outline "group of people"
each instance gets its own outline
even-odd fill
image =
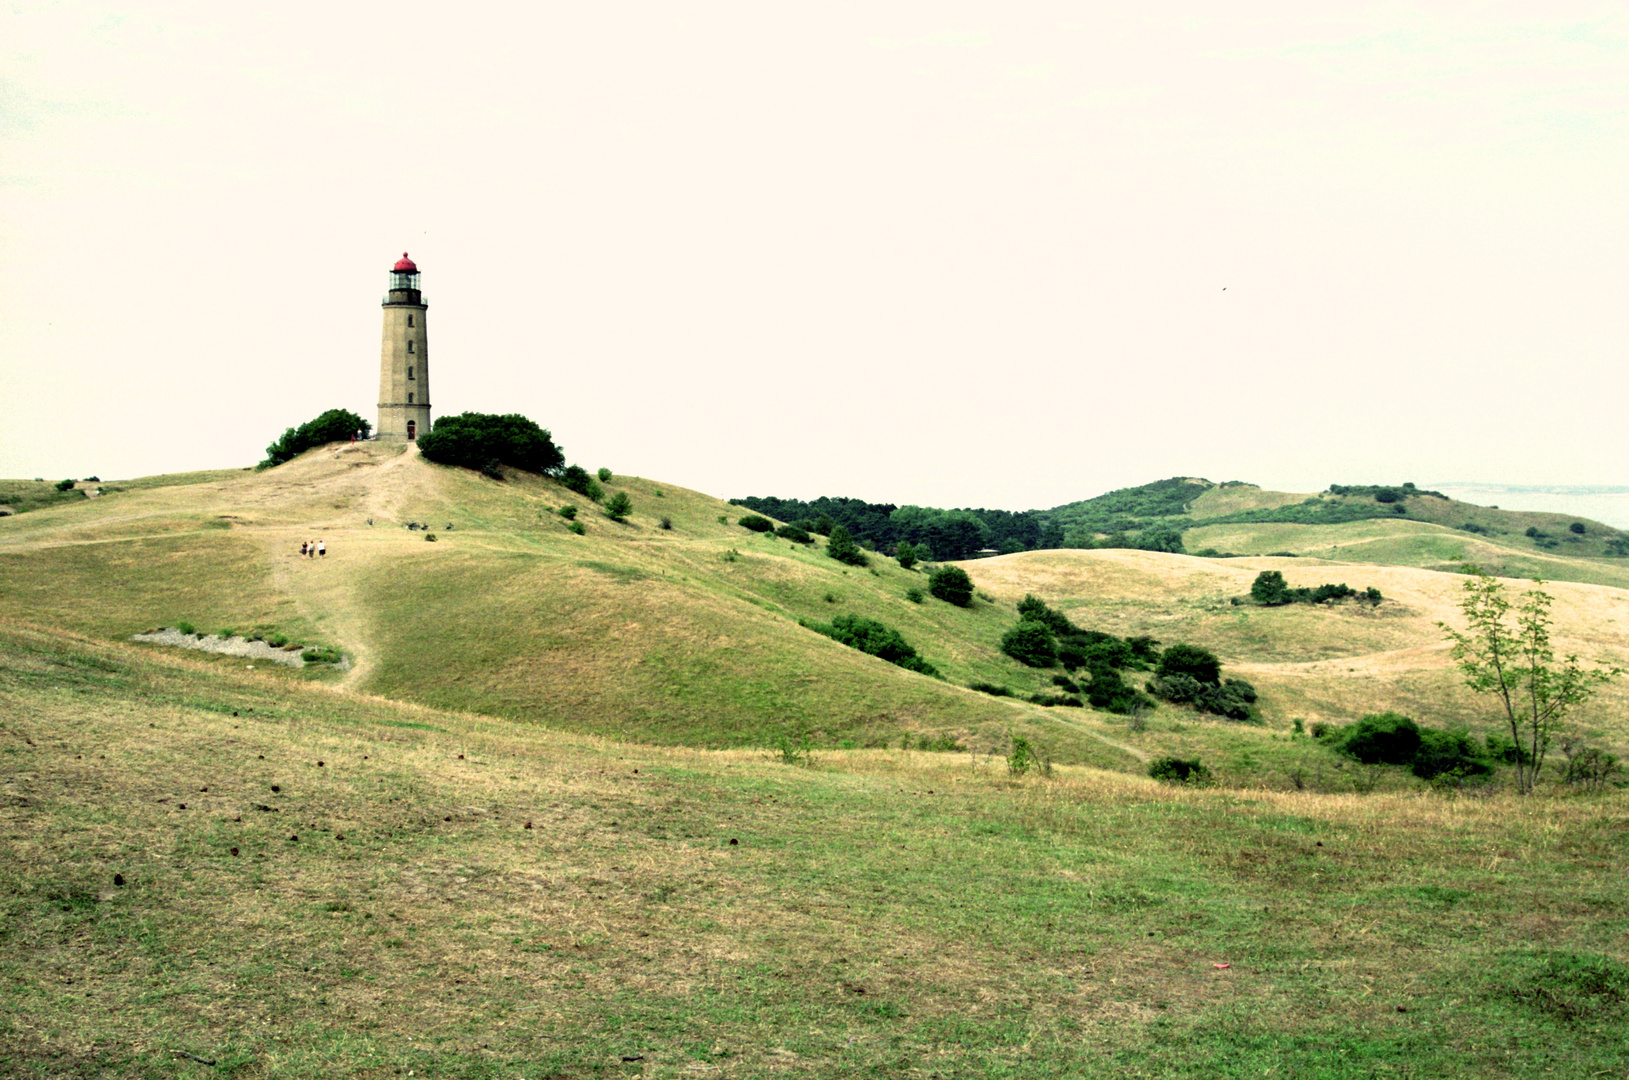
[[[302,541],[300,552],[301,557],[313,558],[326,555],[326,544],[325,540]]]

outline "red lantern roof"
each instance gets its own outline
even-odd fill
[[[399,273],[416,273],[417,269],[416,265],[408,256],[407,252],[404,252],[402,258],[394,264],[393,271]]]

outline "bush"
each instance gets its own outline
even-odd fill
[[[1052,684],[1057,687],[1066,692],[1074,694],[1082,693],[1081,688],[1073,679],[1066,675],[1057,675],[1052,678]]]
[[[568,523],[568,530],[578,535],[584,535],[586,530],[582,521],[573,520]]]
[[[589,475],[585,469],[578,465],[573,465],[566,468],[560,477],[561,483],[569,489],[583,495],[596,502],[600,501],[603,495],[603,490],[593,477]]]
[[[301,654],[301,658],[305,663],[312,664],[318,663],[335,664],[340,663],[343,657],[339,650],[330,646],[319,646],[305,649]]]
[[[631,499],[625,491],[618,491],[605,503],[604,513],[613,520],[620,522],[624,521],[633,508]]]
[[[371,423],[356,414],[344,409],[331,409],[296,428],[290,428],[277,440],[267,447],[265,460],[261,463],[261,467],[275,467],[314,447],[334,442],[348,441],[359,433],[365,438],[371,429]]]
[[[1576,521],[1569,524],[1568,529],[1574,534],[1582,536],[1586,534],[1586,527],[1583,522]]]
[[[1086,700],[1095,708],[1121,715],[1133,715],[1152,707],[1153,702],[1144,694],[1125,682],[1117,670],[1106,667],[1097,667],[1090,670],[1091,681],[1085,688]]]
[[[939,675],[937,669],[921,658],[898,631],[877,621],[850,614],[836,616],[829,624],[804,621],[802,625],[867,654],[916,672],[935,677]]]
[[[970,689],[997,697],[1006,697],[1011,695],[1011,691],[1005,686],[983,682],[974,682],[969,684]]]
[[[602,467],[597,470],[597,478],[602,483],[609,483],[613,477],[613,472],[608,468]]]
[[[807,530],[799,526],[793,525],[782,525],[775,530],[776,535],[796,543],[807,545],[813,543],[813,538]]]
[[[1273,570],[1259,573],[1251,587],[1250,594],[1253,601],[1266,606],[1276,606],[1292,603],[1293,597],[1281,571]]]
[[[929,592],[935,597],[958,606],[967,607],[971,605],[973,594],[973,584],[965,571],[958,567],[946,566],[938,569],[929,577]]]
[[[65,492],[74,488],[76,484],[75,479],[64,479],[55,483],[55,490],[61,492]]]
[[[1002,637],[1001,646],[1003,652],[1027,666],[1038,668],[1048,668],[1056,665],[1058,658],[1056,643],[1051,631],[1043,624],[1034,620],[1024,619]]]
[[[896,558],[899,565],[903,568],[908,570],[915,566],[918,560],[914,545],[904,540],[897,545]]]
[[[1156,759],[1148,766],[1148,775],[1152,778],[1168,783],[1199,784],[1207,782],[1211,776],[1211,772],[1196,759],[1190,760],[1168,756]]]
[[[1038,763],[1034,751],[1027,740],[1020,736],[1014,736],[1007,760],[1010,774],[1017,776],[1023,776]]]
[[[905,593],[905,598],[909,601],[916,604],[924,603],[925,595],[922,589],[915,587],[909,587]]]
[[[853,540],[847,528],[841,525],[834,525],[829,535],[827,546],[827,555],[848,565],[861,566],[869,566],[869,559]]]
[[[176,625],[177,631],[184,635],[190,636],[196,633],[196,627],[191,623],[187,621],[178,621]]]
[[[1485,760],[1467,732],[1462,729],[1447,731],[1423,728],[1420,733],[1420,742],[1411,762],[1414,775],[1425,780],[1433,780],[1440,776],[1456,776],[1460,777],[1483,776],[1492,772],[1492,765]]]
[[[1048,695],[1044,693],[1034,693],[1027,699],[1034,704],[1046,707],[1064,706],[1069,707],[1084,708],[1084,703],[1078,696]]]
[[[749,514],[738,519],[737,524],[750,531],[762,533],[770,531],[775,527],[770,519],[754,514]]]
[[[660,517],[660,528],[663,530],[671,530],[673,526],[671,518],[667,516]]]
[[[1187,675],[1201,683],[1216,684],[1220,681],[1220,662],[1214,654],[1204,648],[1178,643],[1167,648],[1161,656],[1156,672],[1158,676]]]
[[[560,516],[570,521],[575,519],[579,509],[574,505],[568,504],[559,508],[558,512]]]
[[[512,468],[539,474],[554,474],[565,461],[562,452],[553,444],[551,433],[520,414],[490,414],[466,412],[453,416],[442,416],[436,420],[432,431],[418,438],[420,453],[428,460],[445,465],[481,470],[495,461]]]
[[[1422,738],[1420,727],[1411,719],[1393,712],[1366,715],[1345,732],[1340,748],[1345,753],[1366,764],[1411,764],[1421,746]]]

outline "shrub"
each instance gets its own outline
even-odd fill
[[[1056,665],[1058,658],[1056,643],[1050,630],[1043,624],[1034,620],[1024,619],[1002,637],[1001,646],[1003,652],[1027,666],[1038,668],[1048,668]]]
[[[1189,760],[1171,756],[1166,756],[1154,760],[1148,767],[1148,776],[1167,783],[1202,784],[1211,778],[1211,772],[1197,759]]]
[[[1566,763],[1560,766],[1560,781],[1565,784],[1582,787],[1591,791],[1601,791],[1610,783],[1616,783],[1625,773],[1624,767],[1615,756],[1599,748],[1581,745],[1570,741],[1563,744],[1562,749]]]
[[[1117,670],[1106,667],[1097,667],[1090,671],[1091,681],[1085,688],[1086,700],[1095,708],[1121,715],[1135,715],[1152,706],[1153,702],[1144,694],[1125,682]]]
[[[305,649],[301,654],[301,658],[305,663],[312,664],[318,663],[335,664],[340,663],[343,657],[339,650],[331,646],[318,646]]]
[[[775,530],[776,535],[796,543],[807,545],[813,543],[813,538],[807,530],[799,526],[793,525],[782,525]]]
[[[909,587],[905,593],[905,598],[909,601],[916,604],[922,604],[925,599],[925,595],[922,589],[915,587]]]
[[[432,532],[433,533],[426,533],[425,538],[426,542],[437,542],[438,538],[436,534]]]
[[[281,649],[285,647],[290,643],[290,639],[285,635],[279,632],[273,632],[266,635],[263,639],[268,646],[275,649]]]
[[[737,524],[750,531],[762,533],[771,531],[774,527],[773,523],[767,518],[754,514],[749,514],[738,519]]]
[[[196,627],[192,623],[183,620],[177,622],[176,628],[181,634],[190,636],[196,633]]]
[[[869,566],[869,559],[853,540],[847,528],[841,525],[834,525],[829,535],[827,546],[827,555],[848,565],[861,566]]]
[[[1266,606],[1276,606],[1292,603],[1293,597],[1281,571],[1272,570],[1259,573],[1251,587],[1250,594],[1253,601]]]
[[[631,499],[625,491],[618,491],[606,502],[604,511],[609,518],[619,522],[624,521],[632,509]]]
[[[1411,762],[1414,775],[1425,780],[1432,780],[1440,776],[1451,775],[1461,777],[1478,776],[1490,774],[1493,767],[1483,757],[1467,732],[1462,729],[1447,731],[1435,729],[1422,729],[1419,744]]]
[[[947,734],[942,734],[931,738],[925,735],[919,737],[915,748],[922,751],[937,752],[966,752],[967,747],[959,742],[955,737]]]
[[[1361,599],[1372,605],[1377,605],[1382,602],[1383,597],[1380,590],[1376,587],[1370,586],[1365,589]]]
[[[609,483],[613,477],[613,472],[608,468],[602,467],[597,470],[597,478],[602,483]]]
[[[74,489],[76,482],[74,479],[64,479],[55,483],[55,491],[64,492]]]
[[[371,423],[356,414],[344,409],[330,409],[296,428],[290,428],[277,440],[267,447],[266,457],[261,463],[261,467],[275,467],[314,447],[334,442],[348,441],[360,432],[365,439],[371,428]]]
[[[559,508],[558,514],[569,521],[575,519],[579,509],[574,504],[568,504]]]
[[[1393,712],[1366,715],[1346,731],[1340,747],[1343,752],[1366,764],[1410,764],[1420,748],[1422,739],[1420,728],[1412,719]]]
[[[1569,524],[1569,531],[1576,535],[1585,535],[1586,531],[1586,527],[1583,522],[1576,521]]]
[[[92,475],[84,478],[87,482],[100,483],[100,476]],[[1583,531],[1580,525],[1573,530],[1581,533]]]
[[[1052,684],[1069,693],[1077,694],[1081,692],[1081,687],[1072,679],[1066,675],[1057,675],[1052,678]]]
[[[874,620],[850,614],[836,616],[829,624],[804,621],[802,625],[848,646],[891,663],[922,674],[938,677],[938,670],[921,658],[897,630]]]
[[[575,520],[568,522],[568,530],[578,535],[584,535],[586,531],[583,522]]]
[[[967,607],[971,605],[974,588],[971,580],[965,571],[958,567],[946,566],[935,571],[929,577],[929,592],[935,597],[958,606]]]
[[[1009,771],[1013,776],[1024,776],[1036,763],[1036,757],[1028,741],[1021,736],[1014,736],[1007,760]]]
[[[974,682],[969,684],[970,689],[993,696],[1002,697],[1010,696],[1011,691],[1005,686],[983,682]]]
[[[1208,650],[1198,647],[1180,643],[1170,646],[1161,654],[1156,674],[1164,678],[1173,675],[1187,675],[1201,683],[1216,684],[1220,679],[1220,660]]]
[[[418,439],[419,451],[426,459],[440,464],[484,470],[492,461],[531,473],[552,474],[564,463],[563,453],[553,444],[551,433],[520,414],[490,414],[466,412],[452,416],[443,416],[435,420],[433,430]]]
[[[896,548],[896,559],[901,567],[908,570],[912,568],[918,561],[915,547],[907,541],[901,541]]]
[[[660,517],[660,528],[664,530],[672,530],[672,523],[671,518],[667,516]]]
[[[1085,703],[1078,696],[1050,695],[1040,692],[1030,695],[1028,700],[1034,704],[1046,707],[1061,706],[1083,708]]]

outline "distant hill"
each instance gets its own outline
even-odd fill
[[[1217,483],[1197,477],[1175,477],[1052,508],[1032,511],[948,510],[825,497],[812,501],[767,497],[736,498],[731,502],[782,521],[842,524],[860,541],[886,553],[903,541],[927,546],[936,558],[966,559],[988,549],[999,553],[1070,548],[1123,548],[1209,555],[1264,554],[1255,538],[1277,535],[1273,531],[1217,530],[1221,526],[1333,526],[1364,522],[1427,523],[1460,531],[1485,542],[1457,549],[1490,561],[1489,568],[1512,566],[1511,556],[1604,559],[1629,559],[1629,534],[1596,521],[1567,514],[1509,511],[1459,502],[1408,483],[1393,485],[1333,485],[1317,495],[1274,492],[1240,481]],[[1562,580],[1600,580],[1599,572],[1544,560],[1548,575]],[[1447,568],[1453,558],[1433,556],[1429,565]],[[1278,545],[1272,551],[1288,551],[1293,545]],[[1412,553],[1404,564],[1417,565]]]

